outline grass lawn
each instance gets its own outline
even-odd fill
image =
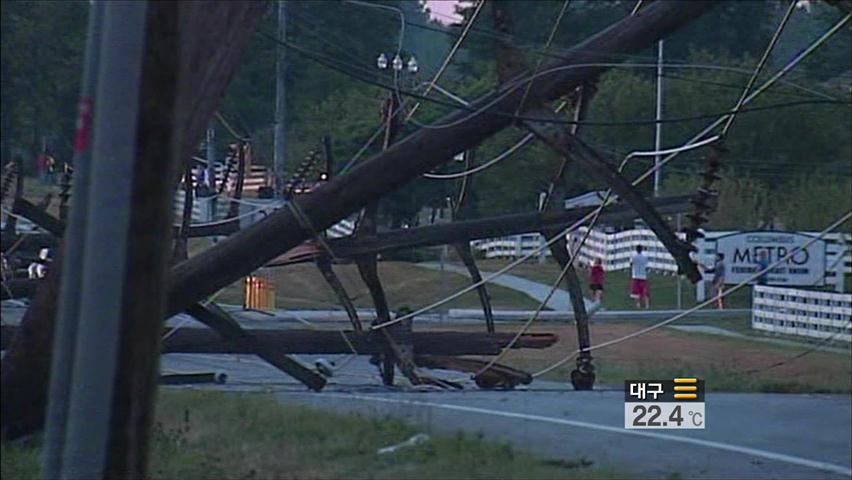
[[[624,380],[640,378],[663,379],[678,376],[697,376],[706,380],[708,389],[714,391],[761,392],[803,392],[852,393],[852,363],[849,352],[843,354],[817,351],[791,361],[790,359],[811,347],[770,344],[747,339],[678,331],[666,327],[636,338],[592,352],[600,383],[620,387]],[[505,358],[503,363],[532,372],[538,371],[555,363],[577,349],[576,330],[574,325],[556,324],[538,324],[530,331],[556,333],[560,338],[554,347],[541,350],[512,350]],[[604,323],[593,324],[590,331],[593,345],[624,336],[643,328],[648,323],[632,322],[628,324]],[[567,382],[575,363],[571,361],[542,378]],[[498,325],[498,331],[517,331],[518,326]],[[731,318],[726,320],[729,329],[741,320]]]
[[[440,272],[418,267],[408,262],[380,261],[378,267],[390,308],[396,310],[405,306],[414,309],[424,306],[470,285],[469,278],[456,273],[445,272],[443,283]],[[310,309],[342,308],[333,292],[324,280],[315,265],[308,263],[268,269],[264,272],[276,286],[276,304],[277,308]],[[357,308],[372,308],[373,304],[367,288],[362,281],[354,264],[333,266]],[[517,309],[534,309],[539,305],[536,301],[522,292],[494,285],[488,285],[494,308]],[[224,289],[218,300],[225,303],[242,304],[244,297],[244,284],[242,280]],[[438,311],[450,308],[480,308],[479,298],[475,290],[440,307]]]
[[[630,277],[628,270],[606,272],[603,306],[609,310],[626,310],[635,309],[635,302],[629,297]],[[651,273],[649,280],[651,288],[651,309],[672,309],[677,307],[677,286],[678,280],[676,276]],[[555,262],[549,261],[547,263],[527,262],[517,266],[507,273],[551,286],[562,270]],[[751,308],[751,287],[745,287],[727,297],[726,305],[730,308]],[[683,307],[687,308],[695,305],[695,286],[684,278],[681,282]],[[477,262],[483,271],[493,272],[509,264],[504,260],[481,260]],[[591,293],[588,289],[588,269],[578,270],[586,297],[591,297]]]
[[[202,479],[219,478],[242,479],[349,478],[408,479],[451,478],[584,479],[624,477],[625,473],[592,465],[587,459],[559,460],[542,459],[514,450],[509,444],[487,441],[473,435],[434,435],[424,443],[382,455],[376,453],[377,449],[402,442],[419,432],[416,428],[396,420],[371,418],[353,414],[341,414],[299,406],[279,404],[273,397],[257,394],[229,394],[214,392],[163,390],[159,396],[148,477],[156,479]],[[2,479],[7,480],[39,478],[39,447],[34,445],[2,444]]]

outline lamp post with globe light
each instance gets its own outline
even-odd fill
[[[419,70],[419,66],[416,59],[413,54],[406,62],[399,53],[394,54],[392,60],[384,53],[380,53],[376,60],[376,65],[379,70],[392,72],[394,81],[394,87],[398,85],[400,75],[406,73],[412,76],[416,75]],[[382,118],[385,125],[385,136],[383,144],[384,149],[388,148],[393,141],[401,123],[398,119],[400,117],[396,114],[399,107],[399,97],[396,91],[391,91],[388,99],[383,102],[382,113]]]

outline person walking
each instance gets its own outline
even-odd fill
[[[631,296],[636,302],[636,308],[642,308],[643,303],[645,309],[650,309],[650,291],[647,274],[648,266],[648,257],[643,254],[643,247],[640,245],[636,245],[636,253],[631,260]]]
[[[712,282],[714,296],[717,297],[716,303],[717,309],[724,309],[724,300],[721,295],[724,290],[726,273],[726,265],[724,259],[724,254],[718,252],[712,269],[708,272],[714,274]]]
[[[592,293],[593,298],[596,303],[601,303],[604,289],[603,284],[604,284],[605,274],[601,259],[597,258],[590,269],[590,279],[589,288]]]

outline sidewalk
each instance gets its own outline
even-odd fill
[[[519,291],[540,302],[544,301],[550,291],[551,286],[529,280],[507,273],[505,273],[488,282],[504,287]],[[557,311],[572,311],[569,293],[565,289],[558,288],[547,302],[546,305],[549,309]],[[446,271],[463,275],[470,277],[466,268],[462,266],[446,263],[444,267]],[[428,262],[417,263],[416,266],[433,270],[440,270],[440,263]],[[592,310],[593,303],[584,298],[584,300],[587,311]],[[494,272],[481,271],[482,277],[487,277]]]

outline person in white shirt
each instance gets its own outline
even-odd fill
[[[637,308],[642,308],[643,303],[645,309],[649,309],[650,305],[650,292],[647,275],[648,265],[648,258],[642,253],[644,248],[640,245],[636,245],[636,253],[631,260],[631,296],[636,302]]]

